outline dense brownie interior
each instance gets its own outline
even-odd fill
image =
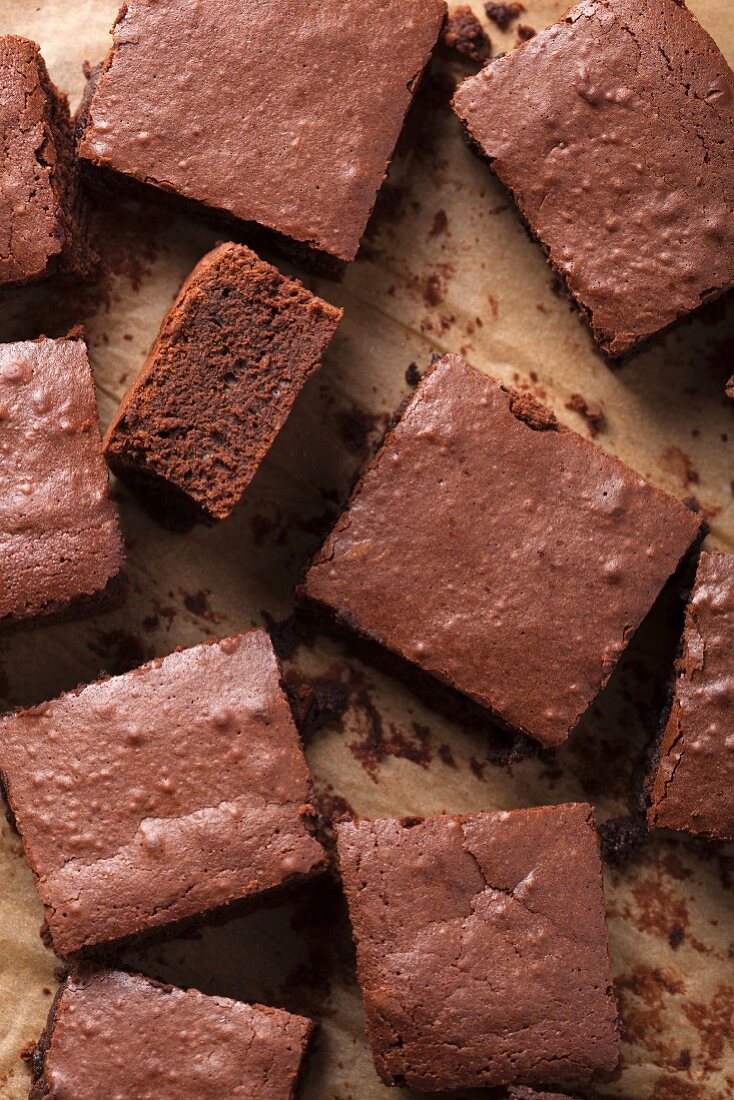
[[[141,373],[121,407],[105,437],[105,454],[114,471],[163,495],[168,485],[172,491],[169,504],[178,511],[188,502],[193,515],[212,522],[226,517],[242,495],[287,417],[300,388],[319,364],[341,318],[341,311],[321,300],[294,280],[286,278],[244,246],[228,243],[219,246],[198,263],[168,314]]]

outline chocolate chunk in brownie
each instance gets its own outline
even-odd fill
[[[239,0],[202,4],[197,0],[128,0],[116,20],[113,43],[95,92],[80,153],[91,162],[180,195],[276,233],[278,241],[344,264],[354,258],[419,78],[440,33],[446,10],[443,0],[342,0],[325,8],[321,0],[299,0],[298,5],[275,0],[254,0],[243,7]]]
[[[734,555],[719,553],[701,553],[694,587],[687,607],[681,653],[677,665],[671,708],[650,785],[651,803],[648,815],[649,826],[675,829],[725,840],[734,840],[734,676],[732,657],[734,653]]]
[[[560,21],[464,82],[455,94],[454,107],[472,141],[516,199],[520,211],[589,323],[600,347],[613,358],[622,355],[734,286],[734,75],[716,45],[685,6],[674,0],[588,0],[569,11]]]
[[[337,823],[337,847],[357,952],[358,974],[366,1008],[367,1030],[378,1073],[385,1082],[429,1091],[509,1084],[583,1081],[597,1069],[612,1070],[618,1061],[620,1044],[608,954],[600,857],[590,806],[575,804],[510,812],[438,817],[421,822],[389,820]]]
[[[429,369],[355,490],[346,509],[306,575],[302,592],[342,622],[474,699],[505,724],[552,746],[564,741],[607,681],[624,648],[700,532],[701,519],[617,460],[559,424],[552,412],[528,395],[515,394],[455,356],[446,356]]]
[[[51,82],[38,45],[24,38],[6,34],[0,37],[0,146],[3,150],[2,183],[0,190],[0,284],[25,284],[50,276],[85,277],[96,259],[90,247],[87,208],[80,189],[72,128],[66,96],[60,93]]]
[[[121,676],[97,682],[46,704],[6,716],[0,727],[0,774],[44,906],[49,935],[56,951],[62,956],[148,931],[263,892],[323,869],[323,850],[311,833],[310,775],[280,682],[278,663],[266,632],[258,630],[177,652]]]
[[[29,1100],[124,1098],[128,1100],[182,1100],[183,1096],[198,1100],[220,1100],[225,1097],[256,1097],[260,1100],[292,1100],[313,1026],[311,1021],[285,1011],[180,989],[121,971],[84,967],[66,978],[51,1009],[46,1030],[30,1059],[34,1078]]]
[[[106,435],[103,448],[112,470],[174,510],[208,522],[224,519],[239,500],[284,423],[303,384],[318,366],[343,314],[239,244],[227,243],[218,246],[197,264],[168,313],[137,380],[125,398]]]
[[[3,562],[0,598],[0,624],[42,615],[77,610],[109,596],[124,562],[124,550],[116,511],[109,498],[108,471],[102,456],[94,383],[83,339],[74,336],[57,340],[45,339],[0,345],[0,450],[3,456],[0,477],[0,554]]]

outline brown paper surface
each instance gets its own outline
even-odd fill
[[[105,671],[117,672],[182,645],[289,616],[292,587],[391,413],[409,389],[404,372],[412,361],[423,369],[435,351],[461,351],[473,365],[536,393],[576,430],[588,432],[584,418],[567,407],[574,393],[605,410],[597,442],[679,497],[696,497],[711,523],[709,546],[734,549],[734,406],[723,397],[724,380],[734,371],[734,301],[713,305],[620,370],[612,371],[595,352],[583,323],[556,294],[540,249],[528,239],[507,197],[484,165],[471,155],[449,110],[446,75],[472,71],[442,58],[435,65],[409,121],[361,256],[340,284],[304,280],[347,313],[322,371],[309,382],[283,432],[233,517],[216,528],[171,534],[145,515],[126,492],[116,489],[128,547],[130,590],[125,608],[78,623],[48,624],[0,636],[0,694],[4,706],[41,701]],[[312,636],[285,663],[290,677],[312,679],[327,718],[306,747],[318,790],[330,803],[370,816],[507,808],[588,798],[600,819],[628,812],[642,756],[654,732],[676,636],[665,605],[642,630],[606,692],[567,746],[507,765],[496,763],[490,728],[468,728],[427,708],[408,688],[350,655],[342,644]],[[611,954],[625,1031],[621,1070],[597,1086],[596,1095],[661,1100],[719,1100],[734,1095],[734,944],[732,934],[733,848],[659,833],[606,881]],[[154,976],[213,992],[289,1007],[318,1018],[323,1025],[304,1091],[308,1100],[362,1100],[402,1094],[379,1084],[367,1049],[346,921],[334,891],[314,885],[292,901],[123,957]],[[86,325],[104,427],[136,373],[180,282],[200,256],[228,232],[159,207],[156,202],[110,200],[99,217],[103,270],[95,286],[61,292],[46,288],[7,293],[0,298],[0,341],[63,333],[78,322]],[[27,1095],[28,1076],[17,1052],[40,1033],[52,997],[55,960],[37,937],[42,912],[17,838],[3,821],[0,851],[0,1095],[10,1100]],[[5,0],[0,7],[0,33],[22,33],[39,41],[53,78],[77,101],[82,87],[81,62],[104,57],[117,0]],[[734,15],[730,0],[691,0],[691,6],[734,63]],[[562,12],[562,0],[527,0],[523,22],[539,29]],[[490,29],[496,51],[510,47],[516,36]]]

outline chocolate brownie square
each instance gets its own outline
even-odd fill
[[[651,804],[648,815],[649,826],[676,829],[724,840],[734,839],[734,555],[723,553],[701,553],[694,587],[687,607],[681,653],[677,664],[671,707],[651,782]]]
[[[231,1096],[259,1100],[292,1100],[313,1025],[309,1020],[288,1012],[160,984],[140,976],[112,970],[85,968],[70,975],[60,989],[49,1016],[47,1030],[30,1058],[34,1078],[29,1100],[50,1100],[65,1097],[75,1100],[184,1100],[222,1100]]]
[[[118,677],[97,682],[45,704],[6,716],[0,726],[0,775],[43,903],[50,938],[57,953],[63,956],[193,917],[323,869],[323,851],[311,831],[310,781],[299,738],[279,681],[279,667],[268,635],[260,629],[178,652]]]
[[[303,384],[318,366],[343,314],[260,259],[246,247],[228,242],[217,247],[197,264],[168,313],[137,380],[125,398],[106,435],[103,448],[112,470],[182,517],[213,522],[225,518],[239,500],[284,423]]]
[[[453,104],[470,138],[514,197],[524,218],[590,324],[596,341],[612,357],[620,356],[734,286],[734,76],[719,49],[680,0],[585,0],[550,28],[461,84]]]
[[[300,0],[297,5],[276,0],[221,0],[215,5],[193,0],[127,0],[113,28],[114,40],[94,95],[79,153],[91,162],[180,195],[275,233],[281,244],[342,264],[355,256],[419,78],[439,35],[446,9],[442,0]]]
[[[572,805],[407,821],[348,822],[337,825],[337,847],[357,952],[358,972],[366,1010],[368,1035],[379,1076],[386,1082],[426,1091],[521,1083],[534,1084],[587,1080],[596,1069],[613,1070],[618,1060],[620,1043],[607,947],[601,860],[590,806]]]
[[[559,424],[553,414],[528,395],[519,396],[454,356],[445,356],[426,374],[355,490],[347,508],[308,571],[302,591],[341,622],[382,645],[488,708],[498,720],[551,746],[565,741],[608,679],[626,645],[700,531],[700,518],[617,460]]]
[[[72,126],[66,96],[60,93],[51,82],[37,44],[22,37],[0,35],[0,147],[4,150],[0,191],[0,284],[25,284],[53,275],[84,277],[89,273],[94,257],[89,244],[88,212],[80,189]]]
[[[0,557],[2,561],[2,584],[0,588],[0,624],[43,615],[75,610],[109,597],[123,565],[124,551],[116,510],[109,498],[108,471],[102,455],[94,383],[83,339],[73,337],[57,340],[45,339],[0,345]]]

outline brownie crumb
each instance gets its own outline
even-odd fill
[[[605,863],[614,867],[619,868],[625,865],[634,853],[646,840],[648,833],[644,813],[640,812],[624,816],[611,818],[600,824],[598,829],[602,856]]]
[[[672,950],[677,950],[685,936],[685,932],[682,926],[676,923],[670,930],[668,936],[668,941]]]
[[[432,227],[428,236],[433,237],[439,236],[446,232],[448,225],[448,218],[445,210],[440,209],[435,213]],[[730,381],[734,384],[734,378]]]
[[[526,10],[524,4],[518,0],[514,2],[504,3],[485,2],[485,10],[488,17],[501,31],[507,31],[513,21],[517,19]]]
[[[580,394],[574,393],[570,397],[565,407],[572,411],[578,412],[586,421],[590,436],[593,438],[601,431],[605,420],[603,409],[600,404],[590,403]]]
[[[328,725],[334,725],[341,720],[350,703],[349,685],[334,677],[325,676],[305,679],[295,673],[288,673],[284,680],[284,685],[294,717],[302,739],[306,743],[321,729]]]
[[[408,385],[414,388],[419,384],[422,376],[420,371],[416,363],[411,362],[406,369],[405,374],[405,380]]]
[[[491,49],[491,43],[488,36],[469,6],[463,4],[449,14],[446,26],[443,35],[443,41],[445,45],[473,61],[482,63],[488,59]]]
[[[517,29],[517,36],[520,41],[523,42],[530,40],[537,34],[533,27],[526,24],[518,24]]]
[[[731,399],[734,399],[734,374],[729,379],[726,385],[725,390],[726,396]]]
[[[516,418],[525,422],[531,429],[539,431],[552,430],[560,430],[560,425],[554,414],[529,394],[510,393],[510,410]]]

